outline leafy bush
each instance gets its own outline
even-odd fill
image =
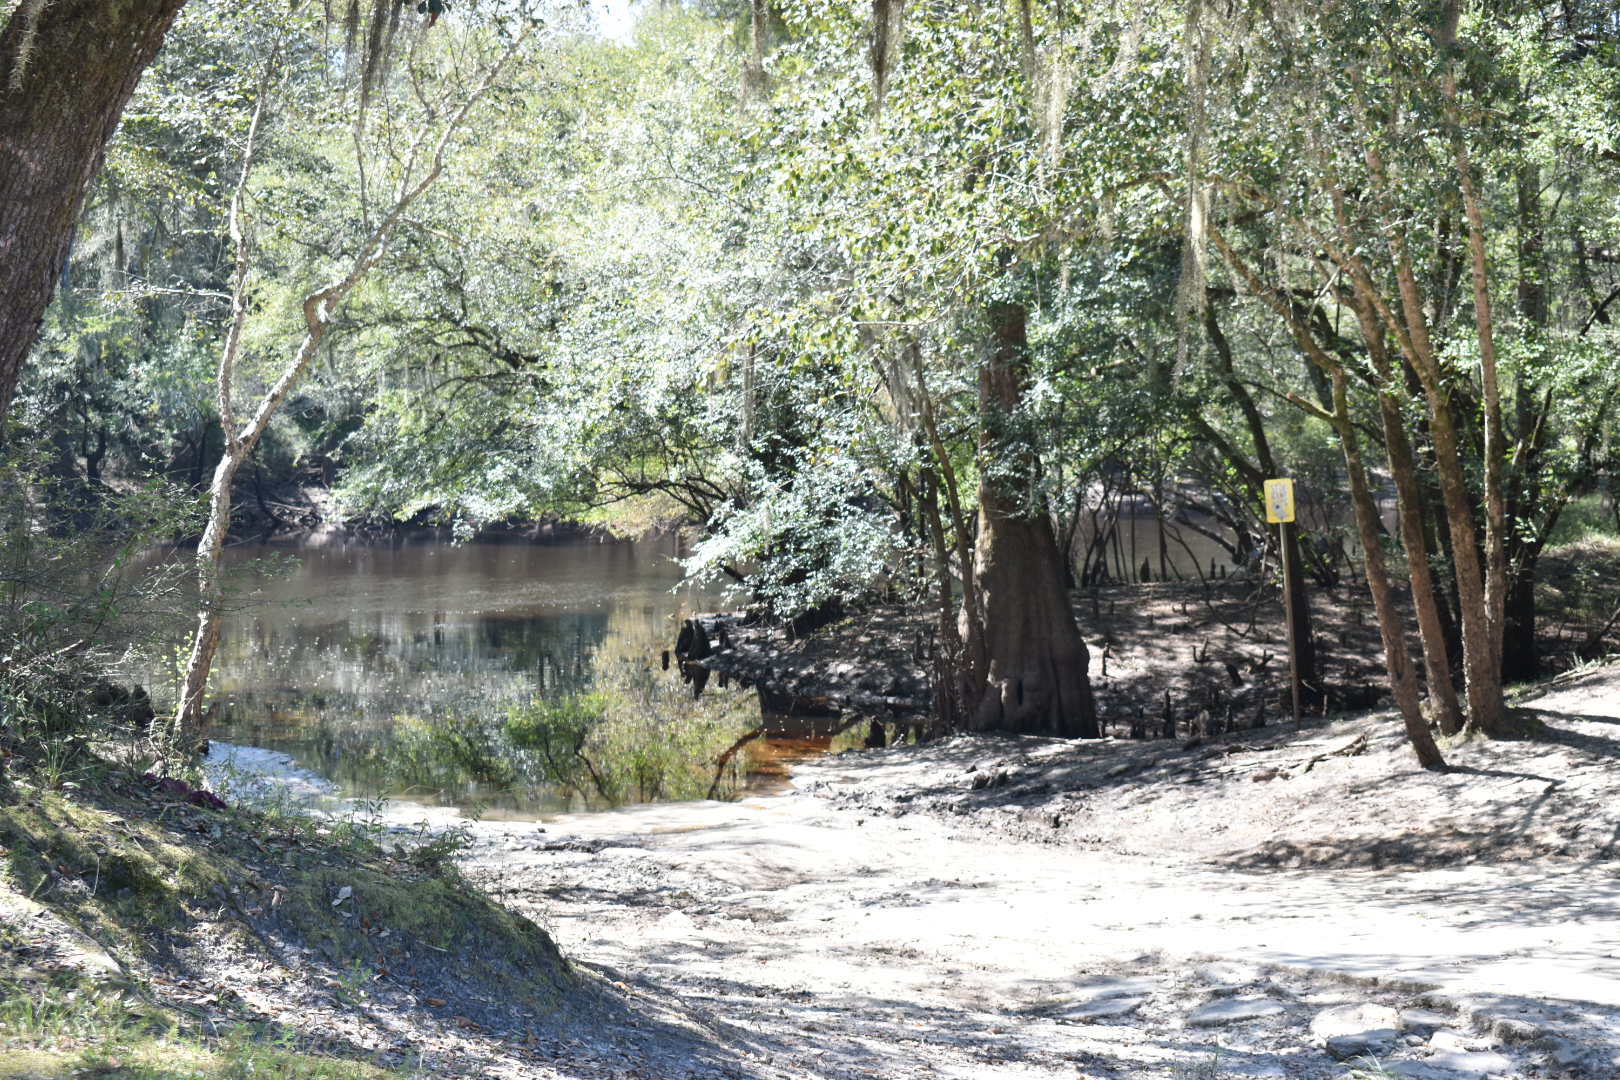
[[[606,803],[691,799],[705,796],[714,780],[715,761],[745,726],[739,714],[749,703],[714,695],[695,702],[670,680],[660,680],[640,665],[622,661],[599,669],[596,692],[534,702],[509,712],[506,731],[515,748],[526,755],[529,774],[539,782],[553,784]],[[734,774],[729,779],[733,790],[739,778]]]
[[[607,716],[609,701],[603,693],[573,694],[552,700],[540,699],[511,710],[506,719],[506,732],[514,747],[527,754],[534,770],[544,781],[589,797],[591,792],[610,802],[618,801],[602,776],[585,752],[586,743]]]
[[[599,667],[597,684],[610,702],[601,721],[587,741],[584,753],[597,763],[617,801],[681,800],[705,797],[713,781],[716,760],[751,723],[747,715],[758,706],[753,695],[711,692],[695,702],[679,683],[630,660]],[[734,792],[741,780],[737,765],[721,787]]]
[[[431,717],[404,716],[397,718],[392,738],[384,750],[391,773],[407,784],[435,788],[459,787],[471,782],[504,786],[518,778],[508,743],[499,727],[482,718],[450,715]]]

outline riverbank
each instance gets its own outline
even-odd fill
[[[419,832],[407,804],[302,831],[133,790],[79,824],[87,843],[43,882],[9,882],[42,909],[8,921],[33,970],[77,963],[81,977],[103,987],[137,982],[145,1000],[192,1011],[196,1039],[253,1025],[324,1059],[436,1077],[710,1078],[983,1077],[1196,1080],[1402,1076],[1428,1080],[1613,1077],[1620,1045],[1620,820],[1620,666],[1549,684],[1528,701],[1549,732],[1541,742],[1449,746],[1457,771],[1437,777],[1413,769],[1383,713],[1256,740],[1248,733],[1197,745],[968,739],[837,755],[793,766],[793,791],[731,803],[669,803],[527,822],[436,819]],[[142,844],[180,866],[227,857],[249,868],[246,888],[199,892],[162,950],[126,955],[106,942],[84,899],[106,896],[89,838],[158,829]],[[389,890],[421,888],[444,900],[438,880],[465,894],[482,937],[442,941]],[[548,976],[555,1007],[535,1012],[532,994],[501,985],[490,958],[545,941],[566,960]],[[343,839],[357,833],[404,846],[395,872]],[[13,812],[70,822],[60,795],[22,798]],[[86,1058],[54,1048],[46,1066],[0,1076],[66,1076]],[[404,945],[416,968],[373,962],[367,949]],[[111,956],[100,976],[81,958],[100,949]],[[11,866],[31,844],[11,831]],[[283,912],[276,888],[299,901]]]
[[[535,520],[486,523],[468,535],[459,533],[428,509],[405,521],[373,515],[345,513],[329,486],[307,485],[278,486],[267,492],[250,491],[238,499],[233,509],[233,533],[267,542],[304,542],[313,545],[391,540],[417,541],[432,539],[488,542],[559,543],[615,539],[611,531],[603,527],[547,514]]]

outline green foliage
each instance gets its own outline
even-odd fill
[[[1027,44],[1013,7],[958,2],[912,5],[880,108],[869,71],[870,4],[793,1],[773,5],[762,80],[754,77],[746,4],[658,5],[626,45],[552,32],[456,146],[458,171],[413,208],[394,254],[352,299],[345,321],[259,452],[253,481],[332,483],[349,516],[453,522],[465,533],[487,523],[558,513],[627,530],[680,522],[701,530],[689,571],[729,582],[770,614],[792,617],[833,599],[915,595],[969,576],[981,480],[1015,492],[1026,511],[1049,513],[1079,555],[1085,524],[1140,499],[1164,515],[1192,514],[1238,557],[1262,541],[1253,484],[1264,467],[1296,476],[1312,499],[1312,572],[1326,583],[1345,535],[1345,482],[1336,432],[1289,398],[1321,406],[1330,388],[1268,301],[1284,296],[1349,374],[1349,407],[1380,482],[1378,391],[1387,390],[1427,461],[1428,409],[1402,366],[1398,328],[1385,325],[1396,377],[1379,374],[1353,307],[1357,273],[1398,308],[1399,238],[1460,425],[1474,500],[1484,489],[1483,391],[1456,152],[1465,151],[1478,187],[1510,442],[1513,560],[1524,567],[1573,526],[1563,503],[1615,487],[1617,447],[1620,64],[1612,15],[1591,4],[1470,7],[1454,55],[1437,55],[1431,8],[1292,5],[1202,9],[1211,49],[1206,92],[1190,91],[1184,6],[1033,3]],[[300,332],[295,302],[349,250],[398,172],[386,150],[421,119],[410,80],[446,76],[493,31],[475,19],[422,38],[358,127],[341,64],[309,5],[191,3],[114,143],[22,398],[25,432],[65,475],[200,481],[220,449],[208,372],[220,345],[229,268],[218,240],[250,102],[272,46],[285,58],[262,165],[250,191],[259,254],[243,382],[259,388]],[[419,783],[514,782],[505,717],[406,722],[407,764]],[[985,414],[978,387],[990,303],[1015,301],[1029,313],[1028,377],[1011,416]],[[1209,190],[1212,222],[1255,280],[1204,249],[1199,298],[1182,265],[1189,190]],[[573,746],[583,719],[560,704],[523,731],[543,749]],[[958,501],[939,514],[948,565],[937,571],[920,491],[949,479]],[[580,775],[571,787],[634,790],[640,782]]]
[[[598,672],[597,691],[549,701],[541,700],[509,711],[506,732],[535,779],[574,791],[588,801],[613,805],[631,801],[679,800],[703,797],[714,780],[715,761],[744,728],[739,712],[750,704],[716,695],[694,703],[676,686],[633,663],[621,662]],[[726,789],[735,791],[741,777],[734,773],[726,778]]]
[[[431,718],[400,716],[395,719],[388,748],[389,774],[414,787],[437,789],[460,786],[469,782],[504,785],[515,780],[515,772],[504,751],[499,732],[489,723],[467,717]]]
[[[681,800],[705,797],[716,778],[716,760],[745,730],[757,725],[758,701],[751,695],[714,689],[695,702],[680,683],[633,660],[620,660],[598,671],[596,684],[607,700],[601,722],[592,729],[584,751],[594,761],[612,801]],[[728,773],[720,777],[719,791],[729,797],[738,794],[742,785],[741,762],[733,762]]]
[[[104,676],[123,662],[150,655],[179,633],[184,600],[180,565],[151,557],[149,548],[189,529],[196,520],[196,506],[169,486],[156,480],[123,492],[112,492],[54,474],[21,447],[0,448],[0,730],[7,741],[35,759],[58,786],[87,764],[87,738],[143,740],[141,702],[107,683]]]
[[[606,695],[599,693],[575,694],[553,700],[539,699],[525,706],[512,709],[506,719],[506,734],[515,748],[531,757],[547,782],[583,794],[591,792],[591,772],[594,766],[584,754],[586,742],[605,717],[609,703]]]
[[[466,793],[526,790],[540,797],[560,794],[572,805],[594,806],[703,797],[715,780],[715,760],[748,725],[746,711],[756,707],[752,701],[719,691],[696,701],[677,683],[647,670],[638,661],[599,659],[590,692],[568,692],[501,709],[397,717],[386,736],[367,747],[372,770],[418,792]],[[721,790],[734,793],[741,784],[740,763],[722,779]]]

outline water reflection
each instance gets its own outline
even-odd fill
[[[359,795],[405,795],[524,812],[567,807],[555,792],[481,789],[475,779],[458,791],[409,790],[387,767],[387,748],[405,719],[476,720],[543,696],[588,689],[598,666],[607,660],[651,664],[683,615],[720,603],[715,595],[682,587],[673,539],[640,542],[344,544],[327,546],[241,545],[229,551],[244,605],[227,623],[212,685],[214,737],[283,751]]]

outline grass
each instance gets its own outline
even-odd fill
[[[50,1080],[92,1077],[123,1078],[130,1080],[314,1080],[403,1080],[416,1074],[264,1045],[248,1035],[231,1035],[214,1042],[154,1038],[127,1040],[101,1039],[93,1050],[7,1050],[5,1062],[0,1062],[0,1080]]]
[[[1562,513],[1549,541],[1549,546],[1555,547],[1584,540],[1615,537],[1620,531],[1620,516],[1603,494],[1591,494],[1571,500]]]
[[[20,968],[0,976],[0,1080],[41,1080],[45,1078],[115,1077],[160,1080],[187,1078],[320,1078],[324,1080],[400,1080],[412,1074],[297,1048],[287,1036],[276,1036],[264,1025],[238,1024],[219,1032],[204,1032],[189,1015],[154,1001],[137,983],[120,980],[97,981],[72,973],[43,974]],[[0,927],[0,937],[10,952],[23,943],[12,926]]]
[[[1174,1080],[1222,1080],[1222,1074],[1217,1054],[1212,1054],[1209,1058],[1202,1061],[1176,1066],[1173,1073]]]

